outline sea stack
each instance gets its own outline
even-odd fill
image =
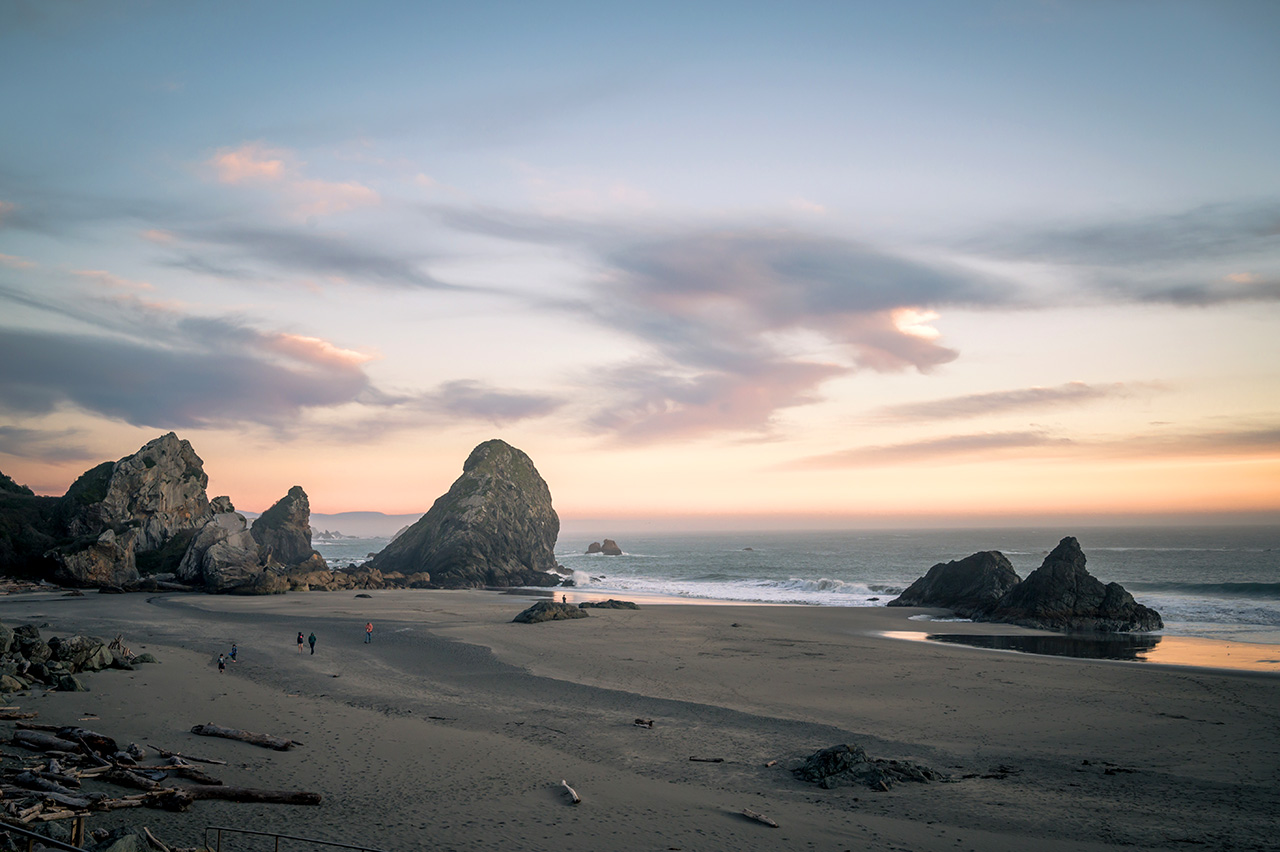
[[[887,606],[933,607],[949,609],[961,617],[980,619],[992,610],[1006,593],[1021,581],[1008,559],[998,551],[986,551],[973,554],[963,559],[934,565],[924,576],[918,579],[897,598],[889,602]]]
[[[1115,632],[1149,631],[1163,629],[1163,622],[1158,612],[1137,602],[1119,583],[1103,584],[1085,569],[1086,558],[1076,538],[1068,536],[1047,556],[1040,567],[1001,598],[986,620],[1000,621],[1036,628]]]
[[[560,581],[550,573],[555,567],[554,547],[559,531],[559,519],[554,509],[549,488],[527,454],[496,438],[476,446],[464,464],[462,475],[420,520],[396,537],[366,565],[384,573],[399,572],[405,574],[430,573],[432,586],[443,588],[471,588],[487,586],[550,586]]]

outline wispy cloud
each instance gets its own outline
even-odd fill
[[[33,261],[21,257],[5,254],[0,254],[0,265],[15,269],[20,269],[33,268],[38,265]]]
[[[233,148],[220,148],[206,163],[221,184],[246,185],[269,189],[285,206],[292,216],[305,219],[334,214],[362,207],[378,206],[381,202],[381,196],[371,188],[353,180],[333,181],[304,176],[304,165],[293,151],[270,147],[260,141]]]
[[[496,388],[474,380],[457,380],[445,383],[435,390],[425,394],[414,401],[413,407],[447,414],[454,417],[485,421],[498,425],[504,425],[521,420],[546,416],[563,406],[563,401],[551,396]]]
[[[1066,405],[1076,405],[1103,399],[1130,396],[1137,392],[1154,390],[1157,386],[1152,384],[1137,385],[1121,383],[1097,385],[1075,381],[1052,387],[1034,387],[967,395],[884,407],[873,413],[875,419],[896,421],[954,419],[1005,413],[1012,411],[1037,410]]]
[[[52,463],[83,461],[99,457],[80,443],[80,432],[72,430],[31,429],[8,425],[0,425],[0,454]]]
[[[866,466],[888,465],[937,460],[945,458],[982,457],[1018,450],[1075,447],[1074,441],[1039,431],[1012,431],[948,436],[895,444],[861,447],[808,457],[783,465],[784,470],[819,470]]]

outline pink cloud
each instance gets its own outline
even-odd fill
[[[216,170],[220,183],[236,183],[266,181],[277,181],[283,178],[286,172],[286,161],[290,159],[290,152],[268,148],[261,143],[255,142],[246,144],[234,149],[228,148],[219,149],[207,163]]]
[[[371,355],[339,347],[321,338],[284,333],[279,333],[263,338],[263,347],[302,362],[330,367],[355,369],[375,358]]]
[[[295,214],[304,217],[316,215],[325,215],[361,207],[378,205],[382,201],[377,192],[357,182],[332,182],[312,179],[293,182],[289,188],[295,196],[300,199],[295,208]]]
[[[4,254],[0,254],[0,264],[12,268],[18,269],[35,267],[37,264],[33,261],[21,257]]]

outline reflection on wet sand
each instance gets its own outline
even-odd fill
[[[1094,659],[1116,660],[1240,670],[1280,674],[1280,646],[1149,634],[990,635],[932,634],[921,632],[895,632],[886,635],[919,641],[924,640],[981,648],[1034,654]]]

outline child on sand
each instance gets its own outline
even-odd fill
[[[300,631],[297,635],[297,645],[300,654],[302,652],[305,642],[303,633]]]
[[[229,660],[233,663],[237,661],[237,647],[236,643],[233,643],[229,655]]]
[[[371,622],[368,622],[365,627],[365,643],[371,643],[372,636],[373,632],[373,626]]]
[[[220,674],[224,672],[226,667],[226,663],[225,656],[220,653],[218,659],[218,670]]]

